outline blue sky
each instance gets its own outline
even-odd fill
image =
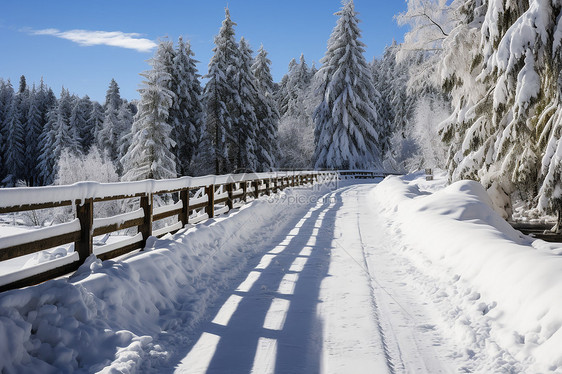
[[[289,61],[304,52],[307,62],[318,61],[323,57],[328,39],[337,19],[333,14],[341,8],[341,0],[286,0],[282,1],[264,0],[197,1],[193,0],[174,1],[168,0],[103,0],[93,1],[71,0],[18,0],[0,2],[0,78],[10,79],[16,87],[21,74],[25,75],[29,83],[38,82],[42,78],[58,95],[62,86],[81,96],[88,94],[92,99],[103,101],[111,78],[115,78],[121,89],[121,96],[128,99],[138,98],[137,90],[141,82],[139,73],[148,69],[147,61],[153,54],[152,46],[160,39],[169,38],[175,42],[180,35],[190,40],[199,63],[199,73],[203,75],[207,72],[207,65],[212,55],[213,41],[224,18],[224,8],[228,3],[232,19],[238,24],[235,29],[237,39],[244,35],[255,52],[262,43],[269,54],[275,81],[279,81],[286,72]],[[404,0],[355,0],[356,9],[360,14],[363,41],[367,46],[366,57],[369,61],[375,56],[381,56],[385,46],[394,40],[402,41],[405,30],[396,25],[393,16],[407,8]]]

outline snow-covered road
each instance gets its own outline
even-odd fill
[[[159,239],[151,238],[144,250],[113,261],[101,261],[93,256],[72,276],[0,294],[0,372],[17,373],[99,372],[106,373],[443,373],[562,373],[562,245],[546,243],[518,233],[493,210],[491,201],[481,184],[464,180],[448,186],[444,177],[428,183],[423,174],[387,178],[381,183],[327,185],[310,188],[290,188],[274,196],[261,198],[231,212]]]
[[[181,373],[404,373],[437,373],[454,371],[448,364],[454,356],[454,344],[448,342],[436,326],[430,305],[402,280],[403,264],[395,260],[389,249],[394,243],[383,221],[368,199],[373,183],[341,188],[326,195],[300,219],[294,228],[276,238],[270,249],[232,292],[224,296],[224,303],[213,310],[211,318],[201,325],[189,350],[174,369]]]

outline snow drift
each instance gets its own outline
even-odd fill
[[[274,197],[257,200],[228,215],[191,228],[186,227],[173,236],[168,235],[161,239],[150,238],[145,251],[129,255],[121,261],[101,261],[92,256],[71,278],[49,281],[34,287],[6,292],[0,295],[0,372],[12,373],[19,372],[57,373],[110,371],[135,372],[142,367],[149,371],[150,362],[166,360],[170,354],[166,347],[153,342],[154,337],[179,327],[189,330],[203,317],[208,304],[213,301],[256,253],[266,250],[263,243],[283,229],[291,219],[315,202],[319,195],[318,189],[302,189],[289,189]]]
[[[473,311],[468,314],[450,310],[445,317],[458,338],[468,350],[475,345],[500,361],[510,360],[498,355],[499,350],[505,350],[517,361],[534,372],[557,371],[562,369],[562,245],[551,245],[539,240],[535,240],[516,231],[494,211],[491,200],[479,182],[461,181],[433,193],[422,191],[416,182],[403,177],[389,177],[370,193],[373,203],[382,207],[382,213],[391,221],[393,233],[403,239],[404,247],[395,249],[410,258],[422,272],[440,280],[441,289],[433,291],[447,297],[459,297],[460,309]],[[468,317],[475,319],[477,323],[467,321]],[[495,369],[503,366],[501,361]]]

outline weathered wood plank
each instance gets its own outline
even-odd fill
[[[75,231],[69,233],[48,238],[31,242],[20,244],[13,246],[0,249],[0,261],[3,261],[37,252],[62,245],[72,243],[81,239],[81,231]]]
[[[17,212],[33,210],[46,209],[60,207],[73,205],[73,202],[69,200],[67,201],[63,201],[54,203],[54,202],[45,203],[39,204],[30,204],[8,207],[0,207],[0,214],[10,213]]]
[[[97,258],[101,259],[102,261],[105,260],[114,258],[131,252],[135,250],[142,249],[143,249],[145,245],[141,242],[136,242],[138,243],[133,243],[116,249],[102,254],[97,255]]]
[[[98,227],[93,230],[93,236],[103,235],[105,234],[114,232],[142,225],[144,221],[143,217],[132,219],[131,220],[125,221],[119,224],[114,224],[101,227]]]
[[[156,221],[166,218],[174,216],[179,216],[183,211],[183,207],[177,209],[166,212],[161,213],[154,215],[152,220],[153,222]]]
[[[0,292],[2,292],[18,288],[34,285],[59,277],[69,274],[75,271],[79,268],[80,264],[77,260],[75,262],[58,267],[45,272],[40,273],[5,285],[0,286]]]

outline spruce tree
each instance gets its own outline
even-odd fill
[[[174,93],[168,88],[171,76],[167,71],[167,67],[163,62],[166,55],[165,45],[161,42],[155,56],[151,61],[152,69],[140,75],[145,78],[143,86],[139,91],[141,98],[132,128],[132,135],[131,144],[121,160],[125,173],[122,179],[128,181],[147,179],[164,179],[177,177],[175,157],[171,150],[175,143],[170,137],[172,129],[168,123],[169,111],[173,103]]]
[[[15,186],[17,181],[24,178],[25,156],[25,135],[24,124],[21,123],[21,116],[18,97],[14,97],[11,101],[5,116],[4,126],[6,130],[6,136],[4,157],[7,174],[2,183],[11,187]]]
[[[238,61],[236,68],[236,73],[235,80],[237,92],[234,110],[229,114],[233,115],[233,129],[232,134],[236,140],[235,144],[231,148],[232,152],[235,158],[234,169],[255,171],[257,167],[257,151],[256,136],[258,128],[258,124],[255,110],[258,98],[258,92],[255,83],[255,79],[251,70],[252,60],[252,52],[249,45],[242,36],[239,44]]]
[[[29,107],[28,108],[27,121],[25,125],[25,142],[26,146],[25,157],[25,174],[29,185],[34,186],[38,184],[38,177],[39,171],[37,167],[39,162],[38,157],[40,153],[39,140],[43,129],[44,123],[42,123],[41,102],[42,96],[33,88],[30,95]]]
[[[11,84],[9,80],[6,82],[0,79],[0,161],[0,180],[3,180],[7,173],[7,167],[5,157],[7,151],[6,147],[8,147],[6,143],[8,135],[6,124],[8,119],[8,112],[15,97],[15,93]]]
[[[257,151],[258,171],[268,171],[274,169],[277,165],[277,157],[279,151],[277,135],[280,116],[277,108],[277,104],[274,95],[274,84],[270,69],[271,62],[267,57],[267,53],[261,45],[255,60],[252,69],[258,92],[258,100],[256,106],[256,113],[258,122],[257,141]]]
[[[78,155],[82,153],[82,149],[78,133],[78,129],[74,128],[70,125],[70,120],[72,112],[72,103],[76,98],[71,97],[68,91],[63,88],[59,99],[56,106],[51,109],[48,114],[48,121],[43,130],[40,143],[41,153],[39,159],[39,167],[42,184],[47,185],[53,183],[57,172],[55,168],[59,158],[63,151],[67,151],[73,154]]]
[[[172,127],[172,137],[176,142],[175,153],[177,160],[177,171],[179,175],[188,175],[190,166],[197,150],[197,145],[202,125],[203,117],[203,108],[201,100],[201,87],[196,66],[197,61],[193,58],[194,54],[191,49],[190,43],[179,37],[178,46],[172,64],[173,91],[176,95],[173,106],[170,111],[170,124]]]
[[[93,103],[87,95],[82,98],[77,100],[74,104],[73,110],[71,116],[71,122],[72,126],[78,129],[78,133],[81,143],[82,150],[86,153],[93,144],[95,140],[94,128],[93,124],[90,120],[90,116],[93,109]]]
[[[234,37],[234,28],[235,24],[231,19],[228,7],[225,11],[225,19],[220,30],[214,41],[215,43],[214,54],[209,64],[209,73],[204,77],[208,79],[204,92],[204,100],[206,107],[206,127],[209,132],[213,147],[213,153],[215,157],[215,173],[219,174],[233,171],[233,161],[230,157],[236,144],[236,139],[232,136],[234,105],[238,101],[235,76],[236,70],[239,65],[238,58],[239,54],[238,47]]]
[[[107,154],[112,160],[117,161],[118,153],[118,133],[120,126],[118,120],[118,112],[122,102],[119,91],[118,85],[113,78],[106,93],[106,98],[104,106],[104,117],[101,129],[96,135],[96,142],[99,150],[103,153]]]
[[[379,120],[374,101],[378,95],[374,86],[368,65],[363,55],[365,46],[360,40],[360,31],[353,1],[348,1],[336,15],[340,17],[328,43],[326,55],[322,60],[323,65],[317,74],[321,83],[320,89],[322,100],[315,113],[316,126],[315,131],[315,168],[354,169],[380,167],[382,163],[380,145],[384,139],[379,139],[378,122]]]

